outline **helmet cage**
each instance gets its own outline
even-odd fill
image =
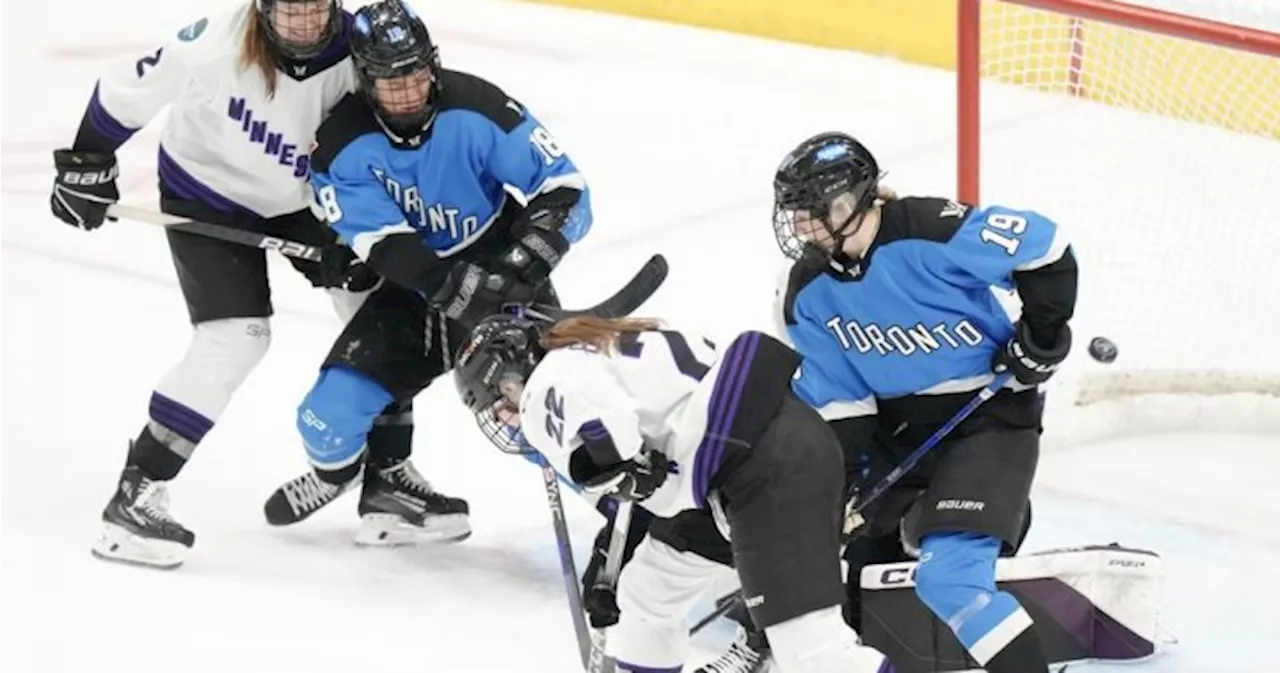
[[[315,41],[302,42],[286,38],[281,32],[275,21],[277,6],[283,4],[303,4],[314,3],[318,0],[256,0],[255,6],[259,16],[259,25],[261,33],[274,48],[279,56],[287,60],[298,62],[307,62],[319,56],[332,45],[342,31],[343,17],[340,0],[327,0],[329,16],[319,37]]]
[[[455,384],[462,402],[472,411],[482,432],[498,449],[508,453],[528,453],[533,451],[516,425],[509,423],[510,415],[519,413],[519,395],[543,354],[536,327],[530,321],[508,315],[489,317],[479,324],[459,350],[454,367]]]
[[[361,93],[374,110],[379,122],[386,132],[401,142],[413,142],[427,131],[435,117],[441,88],[439,79],[441,68],[438,49],[433,43],[425,25],[408,6],[393,0],[361,8],[357,13],[353,26],[351,51]],[[420,109],[409,112],[394,112],[386,108],[378,95],[377,80],[412,76],[425,71],[430,76],[430,82],[424,103]]]
[[[828,263],[841,252],[844,242],[860,229],[864,216],[874,204],[881,175],[872,155],[858,141],[842,134],[823,134],[807,141],[785,158],[775,177],[774,186],[775,196],[773,216],[775,239],[784,255],[797,260],[804,259]],[[829,250],[797,232],[796,214],[801,210],[821,226],[833,242]],[[831,222],[834,201],[847,194],[852,197],[854,204],[849,215],[841,222]]]

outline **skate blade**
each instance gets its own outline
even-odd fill
[[[448,543],[459,542],[470,536],[471,532],[468,515],[462,514],[436,515],[426,519],[423,526],[415,526],[394,514],[367,514],[362,517],[361,526],[356,536],[355,543],[361,546],[402,546],[423,543]]]
[[[91,553],[100,560],[167,570],[174,569],[182,565],[190,549],[178,542],[152,539],[139,536],[118,525],[105,523],[102,535],[91,549]]]

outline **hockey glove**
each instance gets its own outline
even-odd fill
[[[595,538],[590,559],[582,575],[583,608],[587,612],[591,626],[598,629],[616,624],[620,614],[616,601],[616,588],[601,580],[600,575],[606,565],[613,529],[612,517],[608,510],[612,500],[603,497],[597,504],[597,509],[612,519],[600,529]],[[643,508],[634,508],[632,513],[622,557],[622,567],[630,562],[638,545],[646,537],[654,516]]]
[[[335,241],[321,249],[321,257],[316,275],[312,279],[313,286],[321,288],[337,288],[353,292],[363,292],[371,289],[380,281],[380,276],[360,259],[351,249],[339,241]]]
[[[506,304],[529,303],[534,297],[532,288],[522,283],[506,272],[492,272],[472,262],[458,262],[451,269],[444,283],[431,297],[430,303],[445,316],[462,324],[466,330],[470,330],[483,319],[500,312]]]
[[[499,255],[497,261],[498,265],[526,284],[535,287],[545,282],[568,250],[569,244],[566,238],[558,231],[545,229],[535,225],[529,225],[515,232],[516,241]]]
[[[1032,338],[1030,329],[1025,322],[1019,321],[1015,326],[1014,336],[996,355],[993,361],[993,368],[996,373],[1011,371],[1019,382],[1029,385],[1041,384],[1049,379],[1068,355],[1072,341],[1070,327],[1064,323],[1055,338],[1055,343],[1048,347],[1043,347],[1035,342]]]
[[[665,482],[668,472],[668,461],[664,453],[643,449],[633,458],[600,471],[584,450],[577,450],[571,455],[570,466],[571,477],[583,486],[584,491],[628,501],[640,501],[649,497]]]
[[[119,173],[115,155],[95,152],[79,152],[68,149],[54,150],[54,161],[57,172],[50,201],[53,214],[67,224],[87,230],[99,228],[107,217],[107,207],[119,201],[119,192],[115,181]]]

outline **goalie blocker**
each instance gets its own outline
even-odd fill
[[[1034,627],[1048,660],[1056,664],[1080,661],[1132,661],[1153,655],[1158,648],[1159,612],[1164,577],[1162,560],[1156,553],[1113,545],[1051,550],[1019,557],[998,559],[996,566],[997,587],[1014,595],[1034,620]],[[915,595],[915,562],[868,565],[861,571],[862,642],[883,652],[894,663],[896,673],[981,670],[951,632]]]

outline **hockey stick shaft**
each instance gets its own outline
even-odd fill
[[[250,231],[135,207],[113,204],[108,209],[108,216],[116,218],[173,228],[181,231],[266,250],[274,250],[286,256],[317,262],[322,258],[320,248],[299,242]]]
[[[877,500],[918,464],[921,459],[932,450],[961,423],[983,404],[994,396],[1012,377],[1011,371],[998,374],[995,378],[911,453],[893,470],[879,481],[865,499],[860,499],[856,509],[858,513],[863,512],[869,505]]]
[[[735,607],[742,600],[742,590],[739,588],[716,600],[716,608],[697,622],[691,627],[689,632],[690,636],[695,635],[713,621],[725,615]]]
[[[534,454],[542,472],[544,488],[553,522],[562,575],[583,667],[588,668],[593,646],[592,635],[587,625],[573,552],[566,521],[558,474],[545,457],[540,454]]]
[[[631,522],[633,503],[628,501],[617,501],[604,566],[595,584],[595,588],[615,591],[622,563]],[[588,673],[615,673],[617,664],[606,655],[606,632],[602,629],[591,629],[591,649],[587,667]]]

